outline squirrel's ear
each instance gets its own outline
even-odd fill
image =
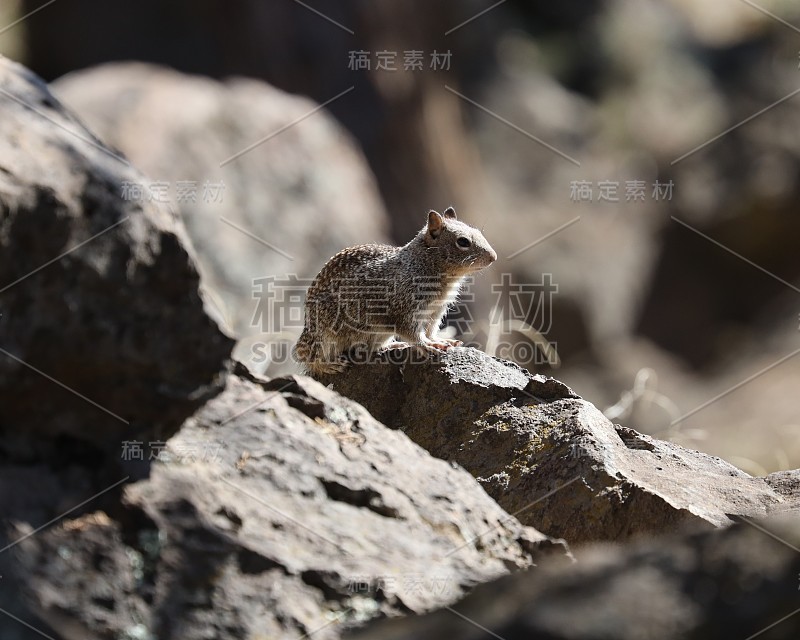
[[[444,210],[443,216],[446,218],[455,219],[457,219],[456,213],[455,209],[451,206]]]
[[[433,239],[437,238],[440,234],[444,225],[443,216],[435,210],[430,210],[428,214],[427,232]]]

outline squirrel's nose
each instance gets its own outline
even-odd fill
[[[493,249],[489,249],[489,258],[490,263],[493,263],[497,258],[497,254]]]

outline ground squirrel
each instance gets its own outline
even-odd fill
[[[496,260],[497,255],[479,230],[458,220],[454,209],[450,207],[441,214],[432,210],[428,214],[427,224],[409,243],[401,247],[373,244],[361,245],[345,249],[330,259],[313,281],[307,292],[304,329],[293,351],[295,359],[312,375],[337,373],[343,371],[351,361],[359,359],[353,355],[367,356],[388,349],[419,347],[429,350],[443,350],[462,344],[458,341],[439,337],[436,333],[449,305],[455,301],[465,277],[488,266]]]

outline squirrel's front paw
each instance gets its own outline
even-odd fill
[[[427,350],[432,351],[445,351],[449,349],[454,345],[449,341],[442,339],[430,340],[432,339],[427,339],[420,342],[420,346]]]

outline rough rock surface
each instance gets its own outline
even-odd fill
[[[204,284],[211,289],[229,326],[238,338],[248,337],[235,354],[241,361],[254,357],[252,364],[262,372],[269,363],[250,350],[253,342],[288,343],[296,338],[302,327],[302,303],[307,279],[315,276],[327,258],[348,245],[387,241],[388,220],[374,180],[359,149],[340,125],[313,101],[282,92],[261,81],[238,78],[223,82],[185,75],[163,67],[125,62],[73,73],[53,83],[53,91],[88,123],[103,140],[125,152],[151,179],[143,185],[145,194],[160,183],[167,185],[166,199],[180,212],[194,245]],[[277,362],[268,372],[294,372],[286,349],[269,352]],[[419,227],[426,211],[419,211]]]
[[[0,344],[0,395],[4,398],[0,428],[0,454],[30,458],[46,452],[57,456],[64,453],[70,441],[79,440],[100,450],[119,447],[124,434],[169,435],[202,401],[222,388],[222,374],[233,344],[206,313],[198,290],[199,277],[189,253],[182,224],[157,202],[127,202],[119,196],[122,182],[145,180],[126,160],[102,144],[51,95],[44,83],[27,70],[0,56]]]
[[[800,491],[782,493],[763,478],[753,477],[722,460],[612,424],[594,406],[554,379],[533,375],[515,365],[467,348],[454,348],[432,361],[400,363],[403,356],[392,355],[395,361],[353,366],[342,374],[321,379],[337,391],[363,404],[379,420],[402,431],[437,457],[456,462],[471,472],[498,503],[526,524],[573,543],[597,540],[623,540],[638,534],[674,531],[685,525],[718,526],[729,524],[734,515],[761,516],[789,511],[800,499]]]
[[[261,382],[244,373],[229,377],[226,389],[186,421],[151,468],[150,478],[127,486],[119,509],[85,514],[20,542],[14,550],[19,562],[13,575],[33,604],[31,609],[66,640],[90,637],[217,638],[338,637],[341,630],[376,617],[423,612],[451,604],[473,586],[554,555],[565,558],[566,547],[511,518],[486,495],[466,471],[433,458],[405,436],[378,423],[363,408],[303,376]]]
[[[800,516],[800,470],[788,470],[770,474],[764,477],[764,480],[779,494],[785,497],[789,503],[788,510]]]
[[[539,638],[551,640],[594,640],[605,637],[620,640],[722,640],[760,637],[765,640],[787,640],[800,637],[800,596],[797,579],[800,572],[800,528],[797,521],[743,523],[721,531],[697,533],[684,538],[664,539],[631,548],[606,545],[583,550],[577,563],[569,567],[542,567],[535,572],[517,574],[480,587],[452,608],[421,617],[379,622],[347,637],[357,640],[415,640],[419,638],[482,639],[490,635],[508,640]],[[764,527],[771,536],[756,527]]]

